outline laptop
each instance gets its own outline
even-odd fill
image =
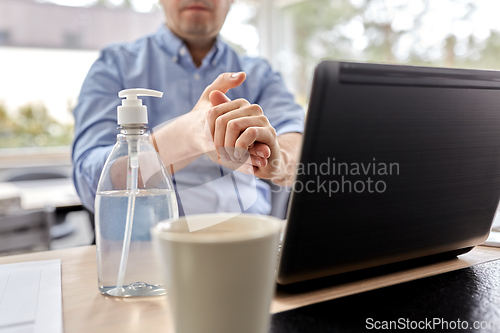
[[[500,72],[324,61],[315,70],[299,165],[288,211],[288,219],[278,265],[277,282],[283,285],[442,253],[463,254],[487,239],[500,198]]]

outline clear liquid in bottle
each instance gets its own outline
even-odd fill
[[[166,294],[162,284],[160,271],[156,264],[152,247],[150,229],[158,222],[179,216],[177,206],[172,207],[176,200],[174,191],[163,189],[139,189],[136,195],[134,218],[127,266],[122,291],[120,296],[124,297],[137,296],[153,296]],[[123,246],[129,191],[125,190],[115,190],[98,192],[96,198],[96,212],[100,212],[96,216],[96,240],[98,251],[98,280],[99,290],[104,294],[116,296],[116,286]]]

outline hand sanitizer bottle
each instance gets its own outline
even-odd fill
[[[120,133],[117,137],[117,141],[104,166],[98,185],[95,202],[95,210],[98,280],[98,289],[105,295],[125,297],[162,295],[166,293],[162,282],[160,270],[156,265],[150,233],[150,228],[160,221],[178,217],[178,208],[174,189],[168,172],[146,133],[147,109],[137,97],[142,96],[162,97],[163,93],[146,89],[127,89],[119,92],[119,97],[127,97],[117,109]]]

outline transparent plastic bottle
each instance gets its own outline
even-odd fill
[[[98,279],[99,290],[106,295],[125,297],[162,295],[166,293],[162,280],[160,270],[156,265],[150,232],[151,227],[160,221],[178,217],[178,208],[175,193],[169,174],[160,157],[150,142],[149,136],[146,132],[147,112],[138,96],[156,96],[161,97],[162,93],[144,89],[129,89],[120,92],[119,97],[128,97],[118,109],[118,121],[121,133],[117,135],[117,142],[109,156],[103,169],[96,193],[95,208]]]

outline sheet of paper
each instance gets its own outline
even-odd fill
[[[0,265],[0,333],[62,333],[61,268],[60,259],[52,260]]]

